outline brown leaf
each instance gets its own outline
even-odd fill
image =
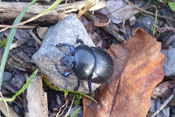
[[[134,36],[129,39],[129,41],[125,42],[121,45],[112,45],[108,51],[112,57],[114,62],[114,72],[112,76],[110,81],[100,86],[96,94],[96,99],[98,103],[91,102],[89,99],[85,98],[83,99],[84,111],[84,116],[87,117],[126,117],[145,117],[150,107],[150,100],[152,92],[156,85],[160,83],[164,77],[163,68],[164,55],[160,52],[161,48],[161,43],[157,42],[155,38],[154,38],[142,29],[139,28],[134,31]]]
[[[94,21],[94,26],[101,27],[103,27],[109,24],[110,23],[110,19],[105,15],[99,12],[95,12],[94,15],[97,19],[98,20]]]
[[[134,8],[129,5],[127,5],[125,6],[118,11],[118,17],[115,18],[121,21],[129,19],[136,14],[140,12],[138,9]]]
[[[152,93],[152,96],[151,97],[155,99],[157,99],[159,97],[163,98],[167,98],[173,93],[174,83],[173,81],[168,81],[164,82],[160,84],[155,88],[154,89]]]

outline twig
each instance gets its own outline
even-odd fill
[[[65,14],[67,4],[67,0],[65,0],[65,5],[63,14],[64,12]]]
[[[175,28],[171,27],[162,27],[164,28],[159,28],[155,31],[160,31],[161,33],[163,29],[163,32],[167,30],[170,30],[175,31]]]
[[[24,17],[24,19],[29,19],[17,24],[11,26],[8,26],[0,30],[0,32],[2,32],[12,27],[17,26],[21,26],[25,24],[34,20],[45,21],[49,22],[54,23],[58,22],[58,17],[59,17],[58,13],[64,10],[78,11],[78,9],[82,7],[86,2],[87,1],[79,1],[81,2],[71,3],[67,6],[65,5],[58,5],[55,9],[48,13],[44,15],[41,13],[50,7],[47,5],[43,5],[37,4],[32,6],[32,8],[28,10],[28,11]],[[0,11],[4,11],[5,12],[1,14],[2,16],[0,17],[6,17],[3,19],[8,19],[15,18],[17,15],[23,8],[27,3],[15,3],[1,2],[0,7]],[[95,7],[97,8],[93,10],[98,10],[99,8]],[[9,10],[8,8],[12,8],[12,7],[14,8]],[[42,18],[38,18],[41,17],[42,15]],[[104,1],[99,2],[100,3]],[[12,14],[10,13],[14,13]],[[98,3],[97,4],[98,6]],[[17,7],[14,7],[15,6]],[[66,11],[65,12],[66,14]],[[14,14],[15,13],[15,16]]]
[[[154,113],[149,117],[155,117],[167,104],[173,99],[174,95],[172,94],[161,106],[155,113]]]
[[[35,26],[23,25],[25,26],[20,26],[17,28],[22,29],[32,29],[37,27]],[[11,26],[9,25],[0,25],[0,28],[5,28]]]
[[[112,22],[110,23],[108,23],[110,24],[103,27],[102,28],[116,38],[118,41],[123,42],[125,39],[112,27],[116,27],[115,26]],[[95,22],[95,21],[99,21],[99,20],[96,16],[91,14],[87,12],[84,14],[88,19],[89,19]]]
[[[74,94],[71,104],[69,108],[69,109],[65,115],[65,117],[67,117],[69,114],[73,104],[75,99],[75,94]]]
[[[155,14],[151,12],[145,10],[141,8],[140,8],[137,6],[133,4],[127,0],[124,1],[126,2],[130,5],[137,9],[150,15],[156,16],[155,15]],[[175,21],[175,19],[170,18],[165,16],[157,15],[157,17],[158,17],[170,20]]]
[[[68,99],[67,99],[64,105],[62,105],[58,112],[56,116],[57,117],[62,115],[62,113],[60,114],[61,111],[64,106],[65,106],[65,107],[62,112],[64,112],[64,111],[67,107],[67,105],[69,101]]]
[[[15,93],[13,94],[17,93],[18,89],[19,90],[16,86],[12,85],[9,81],[3,81],[2,86],[6,89],[7,89],[13,93]]]
[[[39,45],[41,45],[41,41],[40,40],[32,31],[31,29],[29,32],[30,34]]]

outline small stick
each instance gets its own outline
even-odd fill
[[[153,113],[150,117],[155,117],[167,104],[173,99],[174,95],[172,94],[161,106],[157,111]]]
[[[32,31],[31,29],[29,32],[30,34],[39,45],[41,45],[41,41]]]
[[[65,117],[67,117],[69,114],[73,105],[75,99],[75,95],[74,95],[70,106],[66,114],[65,113]]]
[[[156,16],[155,15],[155,14],[151,12],[145,10],[141,8],[140,8],[137,6],[133,4],[127,0],[124,1],[126,2],[130,5],[137,9],[150,15]],[[170,20],[175,21],[175,19],[174,19],[167,17],[159,15],[157,15],[158,17]]]
[[[109,33],[115,37],[118,41],[123,42],[125,39],[118,33],[117,32],[117,31],[110,27],[114,27],[114,25],[111,21],[109,24],[110,25],[107,25],[103,27],[102,28]],[[99,20],[96,16],[91,14],[87,12],[84,14],[88,19],[89,19],[93,21],[99,21]]]
[[[69,100],[67,99],[64,105],[63,104],[57,114],[57,116],[61,116],[62,115],[64,111],[67,107]],[[62,113],[60,115],[61,110],[62,110]],[[63,110],[62,109],[64,107],[65,107]]]
[[[159,28],[155,31],[159,31],[164,30],[165,31],[166,30],[170,30],[175,31],[175,28],[171,27],[162,27],[164,28]]]
[[[34,20],[36,21],[43,22],[47,21],[49,23],[54,23],[58,22],[59,16],[59,12],[61,12],[65,10],[65,13],[68,10],[78,11],[86,2],[87,1],[79,1],[81,2],[69,3],[69,5],[64,5],[66,4],[59,5],[49,13],[47,13],[43,17],[41,13],[50,7],[49,5],[37,4],[32,5],[32,7],[28,10],[24,16],[25,21],[21,22],[21,23],[10,26],[6,26],[6,27],[0,30],[0,32],[2,32],[12,27],[16,26],[20,26],[25,24]],[[16,3],[17,2],[11,3],[5,2],[1,2],[0,6],[1,16],[2,17],[7,20],[8,19],[16,18],[18,15],[28,3],[24,2]],[[97,7],[93,10],[97,10],[102,7]],[[98,2],[100,3],[104,2],[102,1],[100,1],[102,2]],[[42,16],[42,18],[38,18],[41,17]],[[97,2],[97,6],[98,4]],[[14,9],[11,9],[12,8]],[[26,20],[27,19],[29,20]]]
[[[32,29],[37,27],[35,26],[23,25],[25,26],[20,26],[17,28],[22,29]],[[9,25],[0,25],[0,28],[5,28],[11,26]]]

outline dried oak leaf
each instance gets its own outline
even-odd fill
[[[97,100],[97,103],[93,102],[85,97],[83,99],[84,113],[83,111],[85,117],[141,117],[145,117],[150,107],[150,100],[153,89],[161,82],[164,76],[163,67],[164,55],[160,52],[161,48],[161,43],[157,42],[155,38],[154,38],[142,29],[138,27],[135,31],[132,37],[127,41],[120,45],[112,45],[108,52],[112,56],[114,63],[114,71],[110,81],[100,86],[95,95],[95,99]]]
[[[95,12],[94,15],[96,17],[96,21],[94,21],[94,26],[101,27],[103,27],[109,24],[110,23],[110,19],[106,16],[108,15],[105,15],[99,12]]]
[[[154,89],[152,93],[152,96],[151,97],[155,99],[159,98],[159,97],[167,99],[165,98],[167,98],[173,93],[174,83],[174,81],[167,81],[165,82],[164,82],[160,84],[155,88]]]

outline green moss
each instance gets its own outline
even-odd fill
[[[0,47],[4,47],[3,48],[6,46],[7,40],[8,38],[4,39],[3,38],[1,42],[0,40]]]

